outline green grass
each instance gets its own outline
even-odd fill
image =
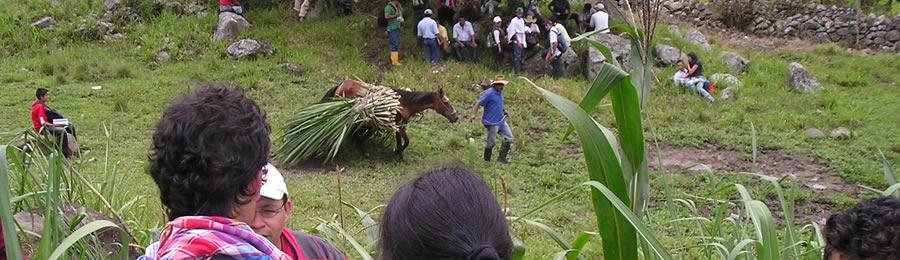
[[[269,42],[277,49],[274,55],[253,60],[235,60],[224,57],[225,42],[210,41],[216,19],[213,14],[202,18],[166,13],[145,16],[142,23],[121,26],[125,39],[105,41],[69,34],[67,24],[80,21],[80,17],[101,12],[102,0],[88,1],[62,1],[68,9],[50,6],[46,1],[13,1],[0,11],[0,53],[10,54],[0,61],[0,142],[5,143],[30,125],[28,110],[37,86],[51,89],[51,105],[78,126],[82,147],[91,150],[76,167],[92,181],[104,180],[104,124],[111,130],[110,164],[117,167],[132,196],[141,196],[131,211],[147,213],[125,216],[133,222],[132,231],[161,227],[165,222],[155,185],[146,173],[147,155],[154,124],[168,101],[191,90],[196,82],[213,81],[243,86],[265,111],[276,136],[294,112],[317,101],[325,91],[344,79],[360,78],[373,83],[382,74],[382,84],[422,91],[444,88],[462,118],[468,117],[479,93],[469,89],[470,84],[502,73],[513,79],[505,94],[515,140],[509,165],[476,163],[475,172],[504,177],[508,192],[510,215],[517,215],[588,179],[577,138],[561,139],[569,122],[525,82],[484,62],[476,65],[445,62],[446,72],[432,75],[413,39],[408,21],[400,35],[404,66],[381,72],[363,57],[376,57],[383,65],[388,58],[385,38],[372,17],[361,15],[296,23],[288,9],[250,10],[246,16],[254,28],[240,35]],[[773,51],[733,50],[752,61],[747,71],[737,76],[744,83],[730,100],[709,104],[673,86],[669,79],[675,68],[660,68],[650,104],[643,110],[662,142],[678,145],[701,145],[710,141],[751,154],[750,121],[755,125],[760,149],[779,149],[795,155],[807,155],[825,160],[835,173],[846,180],[882,189],[887,187],[876,148],[881,148],[891,165],[900,165],[900,134],[893,130],[900,121],[900,88],[899,59],[890,53],[868,56],[827,45],[800,51]],[[406,152],[407,163],[395,162],[390,146],[373,151],[373,159],[364,159],[351,149],[335,161],[346,170],[341,180],[344,200],[366,210],[386,202],[397,186],[424,170],[466,160],[465,140],[473,137],[479,150],[485,130],[478,123],[452,123],[430,110],[409,125],[410,145]],[[308,231],[338,212],[337,184],[332,165],[284,170],[295,207],[288,228]],[[532,216],[556,230],[567,241],[573,241],[581,232],[594,230],[597,226],[587,192],[581,192]],[[651,197],[648,215],[662,243],[670,249],[678,245],[664,202],[661,173],[650,173]],[[560,250],[542,229],[518,225],[512,230],[527,244],[526,259],[548,259]],[[825,86],[825,92],[811,96],[788,91],[785,66],[794,61],[802,63]],[[705,196],[712,180],[700,174],[672,174],[673,198],[692,199],[688,195]],[[777,207],[776,194],[769,184],[747,176],[716,172],[719,182],[743,183],[755,198]],[[589,83],[582,78],[553,80],[548,77],[532,77],[539,86],[561,85],[560,95],[579,102]],[[713,51],[703,51],[676,39],[668,44],[699,53],[707,74],[728,71],[716,57],[722,50],[712,38]],[[812,126],[827,133],[837,127],[849,127],[857,136],[849,140],[804,138],[801,133]],[[808,191],[797,196],[799,200],[822,199],[845,209],[860,199],[853,196],[812,194]],[[27,25],[42,15],[53,15],[60,25],[58,30],[36,31]],[[600,107],[590,115],[600,123],[611,128],[615,120],[611,109]],[[602,256],[597,237],[580,253],[590,260]],[[280,71],[280,63],[301,64],[307,71],[297,76]],[[156,62],[155,54],[166,46],[165,37],[172,43],[169,61]],[[663,26],[656,38],[671,37]],[[677,207],[679,216],[689,214],[685,208]],[[739,199],[737,193],[730,192],[728,199]]]

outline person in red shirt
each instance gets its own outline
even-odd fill
[[[74,126],[70,124],[53,124],[53,119],[64,119],[64,117],[56,111],[48,107],[46,104],[49,100],[49,91],[44,88],[38,88],[36,92],[36,100],[32,103],[31,112],[31,118],[34,130],[38,133],[44,131],[58,137],[64,136],[67,132],[73,135],[77,139],[76,131]],[[61,138],[63,153],[66,157],[70,157],[73,152],[69,150],[68,143],[68,138]]]
[[[231,12],[240,15],[244,14],[242,8],[237,0],[219,0],[219,11],[220,13],[225,12]]]
[[[344,256],[328,242],[321,238],[312,235],[291,231],[284,227],[291,213],[291,202],[288,198],[287,186],[281,173],[269,163],[264,168],[266,179],[260,190],[260,198],[256,205],[257,213],[251,227],[254,231],[267,239],[283,252],[295,260],[347,260]]]

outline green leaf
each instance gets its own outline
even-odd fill
[[[627,74],[619,68],[608,63],[603,63],[595,79],[579,105],[584,111],[588,113],[601,102],[603,98],[627,76]],[[566,139],[575,130],[573,125],[570,123],[567,131],[563,138]]]
[[[752,157],[752,171],[756,173],[757,166],[756,168],[756,163],[758,154],[757,145],[757,136],[756,132],[755,127],[752,122],[750,122],[751,128],[751,137]]]
[[[66,251],[79,241],[97,231],[108,228],[115,228],[121,232],[125,232],[119,226],[112,222],[107,220],[96,220],[85,225],[75,231],[63,240],[60,244],[52,253],[48,259],[53,260],[60,259]],[[127,242],[126,244],[121,246],[127,247]]]
[[[599,191],[603,196],[609,200],[616,210],[618,212],[623,215],[628,222],[637,232],[636,232],[644,242],[648,244],[652,253],[660,259],[669,260],[673,259],[658,240],[653,232],[648,229],[630,210],[608,187],[599,182],[593,181],[588,181],[583,184],[590,186],[595,190]],[[608,252],[604,251],[604,255]]]
[[[753,200],[744,186],[740,184],[734,184],[740,194],[747,213],[752,220],[757,238],[757,251],[758,259],[765,260],[773,260],[780,259],[778,241],[776,233],[774,221],[771,214],[766,205],[762,202],[757,200]]]
[[[575,127],[582,146],[589,175],[589,179],[613,187],[615,196],[617,196],[619,201],[624,201],[630,204],[622,169],[609,141],[600,129],[598,124],[592,119],[575,103],[537,86],[527,78],[521,77],[527,82],[537,89],[546,99],[568,118]],[[597,219],[598,231],[602,237],[605,259],[637,259],[637,239],[634,228],[627,223],[627,219],[622,214],[614,211],[610,201],[599,192],[592,190],[592,200],[595,215]]]
[[[884,196],[890,196],[895,195],[898,190],[900,190],[900,183],[895,183],[897,184],[892,185],[885,190],[881,195]]]
[[[896,177],[888,161],[881,150],[879,149],[878,148],[879,155],[883,165],[883,171],[885,178],[890,186],[891,185],[897,184]],[[892,191],[891,193],[887,193],[900,197],[900,194],[894,194]]]
[[[644,62],[641,58],[640,52],[638,48],[639,44],[635,44],[633,40],[630,57],[631,61],[630,64],[632,68],[631,75],[631,83],[633,88],[635,88],[641,108],[648,104],[651,96],[651,90],[652,62]],[[651,60],[652,57],[648,57],[648,61]]]
[[[2,226],[7,227],[3,229],[3,233],[2,234],[5,242],[6,252],[6,256],[17,256],[22,255],[22,251],[18,235],[17,234],[13,217],[9,195],[10,190],[9,185],[7,151],[9,149],[16,149],[14,148],[4,145],[0,147],[0,220],[2,220]]]
[[[377,246],[380,236],[378,226],[378,224],[373,220],[368,212],[364,211],[345,201],[340,201],[344,205],[350,207],[355,210],[359,217],[361,223],[363,227],[366,232],[367,238],[367,248],[370,250],[376,250]]]
[[[524,260],[524,257],[526,252],[526,248],[524,242],[520,239],[510,230],[509,232],[513,245],[512,260]]]

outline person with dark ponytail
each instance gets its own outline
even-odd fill
[[[457,168],[446,168],[430,172],[409,182],[397,190],[386,207],[381,227],[381,241],[380,246],[381,260],[507,260],[512,258],[512,243],[506,219],[496,199],[480,177],[465,169]]]

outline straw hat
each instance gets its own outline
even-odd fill
[[[492,85],[499,84],[504,85],[504,86],[509,83],[508,82],[503,75],[497,75],[494,80],[493,79]]]
[[[527,16],[524,20],[524,22],[529,23],[533,23],[537,21],[537,19],[531,15]]]

